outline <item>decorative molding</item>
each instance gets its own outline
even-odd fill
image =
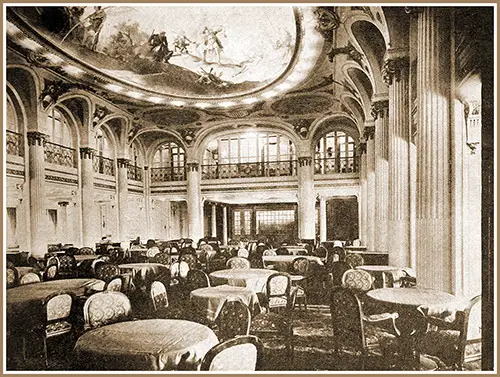
[[[382,77],[385,83],[389,86],[395,81],[400,81],[402,71],[409,68],[409,58],[406,56],[402,57],[390,59],[386,59],[383,66],[382,71]]]
[[[330,62],[333,62],[333,58],[337,55],[340,54],[344,54],[348,55],[351,59],[355,61],[361,66],[362,66],[362,64],[363,54],[356,50],[356,49],[349,41],[346,46],[342,47],[331,48],[327,55]]]
[[[45,175],[45,179],[49,181],[59,182],[66,183],[74,184],[78,184],[78,180],[76,179],[74,179],[63,177],[51,175]]]
[[[27,134],[28,145],[30,146],[34,146],[36,145],[44,147],[48,137],[49,136],[41,132],[35,131],[28,131]]]
[[[366,141],[363,141],[359,143],[358,149],[360,153],[360,155],[366,154],[366,148],[367,146]]]
[[[199,163],[197,162],[189,162],[191,163],[187,163],[186,166],[187,171],[190,172],[199,171]]]
[[[81,147],[80,150],[80,158],[83,159],[92,159],[95,154],[96,151],[92,148],[88,147]]]
[[[6,174],[21,176],[24,176],[25,174],[25,172],[23,171],[12,169],[7,168],[6,170]]]
[[[373,140],[375,135],[375,126],[365,126],[363,132],[363,136],[365,139],[366,140]]]
[[[326,41],[333,41],[333,35],[332,31],[337,29],[340,25],[341,21],[339,16],[335,10],[335,7],[319,6],[314,10],[314,14],[317,22],[316,26],[316,30],[322,34]]]
[[[133,192],[142,194],[145,192],[142,190],[129,188],[128,190],[129,192]]]
[[[65,207],[69,205],[69,201],[61,201],[57,203],[59,204],[58,205],[62,207]]]
[[[376,120],[380,117],[382,119],[387,116],[388,111],[389,107],[389,101],[387,100],[380,100],[372,103],[371,110],[371,115],[373,116],[374,120]]]
[[[95,110],[93,116],[92,124],[93,130],[101,120],[105,118],[104,117],[110,113],[110,112],[106,107],[98,105],[96,105]]]
[[[116,160],[118,169],[119,168],[128,168],[128,167],[130,160],[126,158],[117,158]]]
[[[39,99],[41,103],[42,109],[45,110],[52,104],[56,102],[59,97],[70,89],[71,85],[59,80],[57,81],[53,81],[45,79],[44,85],[44,89],[41,91]]]
[[[185,142],[189,145],[190,145],[194,142],[195,134],[195,130],[193,129],[188,128],[181,131],[181,135]]]
[[[110,185],[98,183],[94,183],[94,187],[101,188],[110,189],[115,190],[117,188],[113,185]]]
[[[309,166],[313,165],[312,164],[312,157],[308,156],[303,156],[305,157],[298,157],[298,162],[300,167]]]

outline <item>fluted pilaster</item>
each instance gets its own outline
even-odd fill
[[[366,188],[367,192],[366,199],[367,200],[366,207],[366,231],[366,244],[368,251],[375,251],[375,228],[376,224],[375,209],[376,194],[375,166],[375,129],[374,122],[372,121],[366,123],[364,130],[364,137],[366,141]]]
[[[224,246],[228,244],[228,219],[227,206],[223,206],[222,211],[223,209],[222,227],[223,225],[222,243]]]
[[[35,131],[27,132],[28,144],[30,203],[30,225],[31,247],[31,255],[36,258],[43,258],[47,250],[47,233],[44,226],[47,222],[44,203],[45,197],[45,177],[44,146],[48,135]]]
[[[82,206],[82,240],[83,246],[90,247],[95,247],[95,243],[99,238],[99,226],[98,215],[94,195],[93,157],[95,152],[92,148],[85,147],[80,149],[81,167],[81,190],[82,198],[81,202]]]
[[[217,223],[216,218],[217,208],[216,204],[212,204],[211,207],[211,236],[213,237],[217,237]]]
[[[308,156],[298,158],[298,214],[299,236],[300,239],[315,239],[315,205],[316,199],[314,193],[314,170],[312,162],[312,157]]]
[[[450,39],[449,12],[446,8],[426,7],[418,16],[417,107],[417,130],[415,143],[417,151],[416,221],[417,222],[416,239],[417,273],[422,284],[428,287],[451,291],[452,273],[450,199],[450,116],[449,112],[450,84]]]
[[[367,166],[366,145],[366,141],[361,141],[358,149],[360,153],[360,185],[359,208],[359,220],[360,224],[359,229],[359,238],[362,245],[366,245],[367,241],[367,230],[368,208],[368,201],[367,194],[368,196],[367,185]]]
[[[411,266],[410,247],[410,188],[409,165],[410,161],[409,150],[409,84],[408,80],[409,68],[409,60],[405,52],[400,52],[389,50],[388,57],[385,62],[386,72],[386,82],[389,86],[389,126],[388,130],[389,148],[389,203],[388,226],[389,263],[393,265]]]
[[[129,160],[125,158],[117,158],[117,196],[118,202],[119,238],[121,242],[128,241],[130,237],[128,234],[128,168]]]

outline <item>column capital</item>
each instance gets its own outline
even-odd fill
[[[116,159],[117,163],[117,167],[120,168],[127,168],[130,161],[129,159],[125,158],[118,158]]]
[[[95,154],[96,151],[92,148],[88,147],[81,147],[80,150],[80,158],[83,159],[92,159]]]
[[[376,120],[380,117],[380,118],[384,118],[387,114],[389,107],[389,102],[386,98],[381,100],[377,100],[373,102],[372,103],[371,110],[371,114],[375,121]]]
[[[366,140],[373,140],[375,135],[375,126],[365,126],[363,132],[363,136],[365,139]]]
[[[27,133],[28,145],[31,146],[36,145],[44,147],[47,140],[48,136],[48,135],[38,131],[28,131]]]
[[[311,166],[312,164],[312,157],[310,156],[301,156],[303,157],[298,157],[298,162],[300,167],[307,166]]]
[[[186,164],[187,170],[189,172],[194,172],[199,170],[199,163],[197,162],[190,162]]]
[[[400,81],[401,77],[401,71],[408,69],[409,65],[409,56],[401,56],[399,57],[387,57],[384,63],[382,70],[382,77],[386,85],[390,86],[394,81]]]
[[[68,206],[69,205],[69,201],[59,201],[58,204],[59,206],[64,207]]]
[[[367,146],[366,141],[361,141],[359,144],[358,149],[360,153],[360,155],[366,154],[366,148]]]

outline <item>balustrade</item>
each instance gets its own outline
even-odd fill
[[[142,173],[143,168],[135,165],[129,164],[128,163],[127,170],[127,177],[129,180],[142,181],[143,174]]]
[[[340,158],[315,158],[315,174],[324,174],[345,173],[349,173],[358,172],[358,157],[344,157]]]
[[[202,165],[202,179],[219,179],[242,178],[268,177],[279,176],[292,176],[296,175],[297,169],[297,165],[296,160],[291,160],[287,161],[279,161],[257,162],[226,164],[220,164]]]
[[[151,183],[158,182],[185,181],[186,179],[186,174],[184,165],[179,167],[173,167],[151,168]]]
[[[7,130],[6,131],[6,150],[7,154],[12,155],[14,155],[24,157],[24,139],[22,134],[13,131]]]
[[[50,142],[46,142],[44,149],[45,161],[50,163],[68,167],[76,167],[77,165],[76,150],[72,148]]]
[[[115,172],[115,164],[113,159],[108,158],[101,156],[94,156],[93,159],[93,168],[94,172],[106,175],[109,175],[114,176]]]

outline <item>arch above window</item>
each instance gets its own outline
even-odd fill
[[[358,171],[358,167],[356,151],[356,141],[344,131],[336,130],[328,133],[321,138],[316,145],[315,152],[315,174],[351,173]]]
[[[49,137],[49,141],[55,144],[61,145],[69,148],[73,148],[73,138],[71,130],[67,120],[65,117],[58,109],[54,108],[47,116],[45,126],[45,132]]]

